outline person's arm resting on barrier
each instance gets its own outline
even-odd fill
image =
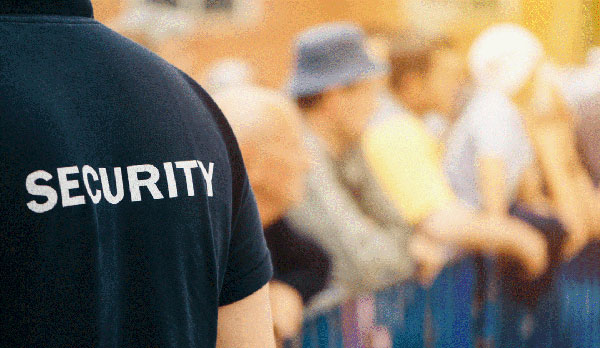
[[[533,139],[539,154],[540,162],[556,211],[561,222],[569,233],[569,237],[563,248],[563,252],[566,258],[570,258],[577,254],[585,245],[588,239],[588,232],[585,220],[585,214],[581,207],[575,180],[576,175],[575,171],[576,166],[570,159],[568,147],[565,143],[568,141],[569,135],[554,125],[540,125],[533,133]]]
[[[454,196],[444,176],[441,165],[432,154],[432,147],[423,136],[418,136],[419,128],[411,128],[409,124],[392,124],[383,126],[366,134],[363,145],[365,156],[375,176],[382,187],[407,221],[437,240],[470,250],[509,254],[521,259],[531,274],[539,274],[546,268],[546,248],[545,241],[533,228],[512,219],[483,217],[461,204]]]

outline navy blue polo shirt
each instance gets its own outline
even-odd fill
[[[254,198],[234,135],[215,103],[192,79],[150,52],[94,21],[89,0],[15,0],[0,2],[0,263],[3,272],[0,281],[1,347],[211,347],[215,346],[218,307],[243,299],[267,283],[273,272]]]

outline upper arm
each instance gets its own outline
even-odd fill
[[[570,178],[574,171],[575,167],[568,149],[569,139],[569,135],[562,129],[553,125],[544,125],[536,127],[532,135],[540,161],[540,165],[543,171],[549,187],[551,194],[556,198],[571,191],[565,187],[571,182]]]
[[[272,323],[268,295],[268,283],[273,273],[270,255],[265,239],[256,201],[248,177],[237,141],[225,117],[213,100],[193,79],[181,72],[182,76],[192,89],[202,100],[214,118],[223,136],[223,141],[227,148],[231,171],[231,210],[230,233],[220,240],[225,251],[219,263],[219,298],[217,346],[221,348],[240,347],[274,347]]]
[[[182,73],[183,77],[202,100],[217,124],[223,137],[223,141],[227,149],[230,165],[232,195],[231,200],[231,210],[230,233],[222,242],[227,243],[223,246],[226,251],[223,255],[224,259],[220,260],[220,282],[219,305],[223,306],[238,301],[255,292],[267,283],[272,277],[272,266],[269,252],[266,243],[255,197],[251,187],[238,143],[226,118],[211,97],[190,77]]]
[[[221,288],[219,305],[223,306],[240,300],[253,293],[262,287],[271,279],[273,271],[269,251],[267,247],[255,199],[247,178],[245,177],[241,195],[241,202],[237,213],[234,213],[234,217],[228,250],[227,264]]]
[[[514,139],[514,133],[516,130],[511,123],[511,117],[519,117],[514,115],[515,109],[503,98],[494,94],[489,94],[479,98],[473,102],[468,111],[470,133],[472,134],[475,149],[477,157],[491,157],[500,158],[504,155],[510,152],[510,146]]]
[[[522,140],[525,136],[523,129],[518,127],[518,115],[513,107],[503,98],[491,93],[477,99],[470,107],[468,117],[471,122],[469,126],[475,150],[478,188],[482,199],[482,206],[487,212],[497,214],[507,214],[509,207],[507,192],[507,172],[506,161],[509,156],[531,156],[527,153],[514,154],[514,145]]]
[[[392,127],[387,125],[368,131],[363,140],[363,149],[366,160],[376,179],[406,221],[412,224],[417,224],[434,211],[454,200],[454,196],[443,172],[440,158],[435,152],[435,143],[427,137],[427,134],[416,125],[409,123]]]
[[[253,348],[257,347],[274,348],[275,346],[274,337],[269,298],[268,284],[251,295],[241,300],[219,308],[218,315],[217,344],[217,348]]]
[[[543,181],[539,168],[536,164],[528,166],[523,174],[522,179],[518,188],[518,200],[538,213],[544,215],[550,214],[550,207],[548,199],[544,192]]]
[[[478,174],[479,179],[478,182],[481,195],[483,208],[489,213],[503,215],[507,214],[509,209],[509,204],[506,193],[506,186],[505,163],[501,158],[495,157],[479,157],[477,161],[479,173]]]

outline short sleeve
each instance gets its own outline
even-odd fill
[[[231,230],[226,263],[226,267],[220,291],[219,306],[227,305],[245,298],[260,289],[271,279],[273,272],[270,254],[265,239],[255,197],[251,188],[238,144],[231,128],[222,112],[209,95],[192,79],[184,73],[180,72],[182,76],[204,102],[211,112],[220,130],[229,155],[232,178],[232,215]]]
[[[479,97],[469,110],[471,122],[470,131],[472,135],[477,156],[484,157],[502,157],[510,151],[510,145],[516,135],[512,133],[518,130],[511,128],[511,116],[516,112],[504,97],[490,93]]]
[[[438,150],[434,139],[430,137],[424,127],[415,120],[406,117],[405,119],[389,121],[368,130],[364,136],[362,146],[366,160],[378,182],[407,222],[414,225],[419,223],[436,210],[448,204],[454,200],[454,195],[444,175]]]
[[[242,198],[239,210],[233,222],[226,270],[221,290],[219,305],[223,306],[240,300],[252,294],[264,286],[272,278],[273,270],[269,251],[267,247],[254,195],[246,179],[242,193]]]

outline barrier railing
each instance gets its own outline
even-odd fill
[[[365,348],[419,347],[423,346],[440,347],[473,347],[473,320],[471,300],[475,286],[474,268],[472,259],[464,259],[442,271],[430,289],[425,289],[413,281],[404,282],[373,294],[360,296],[305,322],[302,337],[299,341],[304,348],[354,347]]]
[[[474,298],[477,281],[477,275],[474,258],[465,258],[444,269],[430,288],[425,289],[413,281],[408,281],[371,294],[359,296],[335,308],[305,321],[302,336],[293,342],[286,343],[287,348],[343,348],[452,347],[600,347],[600,270],[597,266],[590,270],[590,258],[597,260],[598,254],[588,252],[600,249],[600,245],[591,245],[581,256],[566,264],[562,265],[553,278],[551,287],[540,297],[535,306],[524,305],[502,291],[500,275],[492,261],[487,259],[486,296],[482,306],[476,306]]]

